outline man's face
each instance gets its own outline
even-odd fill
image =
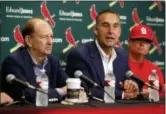
[[[150,42],[146,40],[140,39],[136,39],[134,40],[129,40],[129,51],[133,54],[145,56],[147,54],[148,54],[151,42]]]
[[[43,21],[39,21],[35,23],[35,32],[34,32],[29,40],[30,40],[31,45],[30,49],[37,55],[44,56],[51,54],[52,50],[53,42],[53,33],[52,29],[49,24]]]
[[[102,48],[109,48],[115,46],[115,45],[118,41],[121,34],[121,28],[120,21],[117,15],[115,14],[109,13],[105,13],[101,15],[100,16],[97,23],[95,29],[94,27],[94,32],[99,43]]]

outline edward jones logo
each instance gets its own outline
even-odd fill
[[[21,7],[19,8],[14,8],[10,6],[6,6],[6,13],[11,13],[24,14],[33,14],[33,10],[31,9],[25,9]]]
[[[62,9],[60,10],[59,11],[59,20],[62,21],[69,21],[78,22],[82,22],[83,13],[81,12],[76,12],[72,10],[70,11],[66,11]]]

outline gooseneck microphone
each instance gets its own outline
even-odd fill
[[[132,71],[131,72],[130,70],[126,72],[126,77],[130,79],[132,79],[139,82],[140,83],[141,83],[149,87],[158,91],[159,90],[150,84],[144,81],[138,77],[134,75]]]
[[[81,79],[87,83],[93,86],[94,87],[96,87],[104,91],[110,98],[116,102],[117,102],[116,99],[115,99],[106,91],[105,90],[104,88],[103,88],[92,80],[83,74],[82,71],[78,70],[76,71],[75,71],[74,75],[76,78],[80,78]],[[91,96],[93,100],[94,99],[100,101],[104,101],[104,100],[97,98],[93,96]]]
[[[7,82],[10,83],[16,82],[24,86],[25,87],[26,87],[36,90],[45,94],[48,94],[46,92],[39,88],[37,88],[27,82],[25,82],[15,77],[16,76],[12,74],[8,74],[6,78]]]
[[[90,79],[86,76],[79,70],[77,70],[76,72],[75,70],[74,76],[77,78],[81,78],[81,79],[94,87],[99,87],[100,89],[100,86],[92,80]]]

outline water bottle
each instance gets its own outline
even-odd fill
[[[48,106],[48,95],[46,94],[44,94],[49,92],[48,91],[48,87],[49,83],[48,85],[49,80],[48,82],[48,76],[46,74],[44,69],[39,70],[41,71],[41,73],[38,77],[37,75],[37,80],[36,78],[37,82],[38,88],[42,89],[44,91],[45,93],[40,92],[38,91],[36,91],[36,106],[44,106],[44,107]]]
[[[149,84],[150,84],[156,88],[157,89],[159,89],[159,80],[158,76],[156,72],[156,70],[152,70],[152,72],[149,76],[148,78],[149,80]],[[151,88],[148,88],[149,92],[149,101],[151,101],[155,102],[159,101],[159,91],[156,90]]]
[[[115,102],[115,84],[116,84],[116,79],[115,79],[115,76],[113,74],[109,76],[109,78],[105,79],[110,82],[108,82],[108,85],[105,86],[104,88],[106,92],[108,92],[104,94],[104,101],[105,101],[105,103],[114,103]],[[107,94],[107,93],[109,93]],[[110,94],[108,95],[108,94]]]

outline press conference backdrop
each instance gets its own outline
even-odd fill
[[[1,46],[1,64],[5,57],[16,50],[19,46],[25,45],[20,32],[26,21],[34,17],[38,17],[43,18],[50,23],[53,29],[54,35],[53,41],[54,43],[53,50],[53,54],[59,57],[61,66],[65,69],[66,63],[66,57],[70,50],[78,46],[83,43],[95,40],[93,32],[93,27],[95,23],[95,19],[98,13],[99,12],[106,9],[110,9],[115,11],[119,13],[121,21],[122,27],[122,34],[120,38],[120,44],[118,45],[127,50],[128,45],[127,41],[130,30],[135,24],[141,23],[149,25],[154,30],[160,45],[163,51],[162,54],[159,54],[154,45],[151,46],[150,51],[147,57],[161,68],[164,74],[165,68],[165,1],[116,1],[82,1],[78,0],[72,1],[65,0],[61,1],[24,1],[26,2],[20,1],[0,1],[0,16],[1,32],[0,36]]]

